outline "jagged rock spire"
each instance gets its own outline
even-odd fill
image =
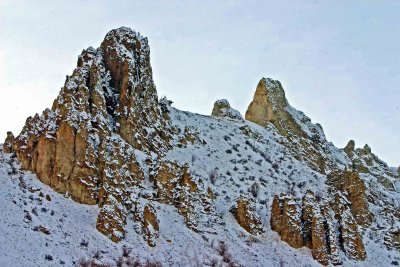
[[[69,194],[77,201],[89,204],[103,203],[107,195],[109,176],[117,169],[130,171],[130,177],[125,177],[127,181],[132,181],[134,175],[140,180],[143,175],[137,165],[132,148],[128,144],[147,153],[154,152],[163,153],[168,145],[168,123],[162,114],[152,76],[150,61],[150,51],[147,39],[129,28],[124,27],[109,31],[99,49],[90,48],[84,49],[78,59],[77,66],[71,75],[67,77],[65,83],[51,109],[46,109],[40,117],[37,113],[34,117],[28,118],[23,130],[17,138],[8,137],[7,142],[20,160],[24,168],[36,172],[39,178],[59,192]],[[118,181],[119,174],[113,174],[112,182]]]
[[[257,85],[255,94],[253,100],[249,106],[246,113],[245,118],[258,124],[265,126],[270,122],[274,123],[279,121],[281,113],[285,108],[288,104],[287,99],[286,101],[285,93],[280,82],[269,78],[262,78]]]
[[[171,140],[180,138],[171,128],[167,109],[159,103],[150,63],[150,49],[146,38],[126,27],[110,30],[98,49],[90,47],[84,50],[78,58],[77,65],[71,76],[67,76],[65,83],[51,109],[46,109],[41,116],[29,117],[21,133],[15,138],[9,133],[4,148],[4,152],[14,152],[22,164],[23,168],[34,172],[42,182],[78,202],[88,204],[97,204],[101,207],[96,226],[99,231],[116,242],[121,240],[125,233],[124,227],[128,210],[132,209],[133,200],[138,198],[137,191],[145,177],[144,167],[137,161],[136,154],[140,149],[142,160],[146,160],[146,168],[158,168],[152,159],[162,159],[169,148]],[[187,223],[192,223],[198,209],[185,212]],[[194,199],[203,201],[197,188],[189,196]],[[179,202],[174,199],[174,203],[184,203],[181,198]],[[182,166],[176,165],[176,171],[180,170]],[[174,193],[175,198],[183,196]],[[199,219],[199,227],[202,225]]]

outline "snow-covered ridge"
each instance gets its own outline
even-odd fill
[[[22,200],[40,191],[23,190],[15,181],[30,176],[25,180],[63,204],[53,209],[76,209],[78,214],[89,209],[92,213],[90,219],[56,226],[52,219],[44,216],[35,224],[43,224],[50,232],[44,240],[55,243],[62,236],[52,233],[57,226],[70,235],[71,239],[80,237],[65,228],[72,223],[71,229],[81,228],[90,232],[89,238],[96,241],[91,250],[77,249],[70,243],[61,247],[68,252],[64,257],[58,252],[54,255],[68,265],[72,265],[77,252],[90,256],[99,248],[100,240],[108,246],[99,262],[105,263],[115,258],[122,245],[135,248],[135,254],[148,256],[161,261],[166,265],[176,266],[180,261],[191,263],[195,257],[203,265],[214,259],[222,265],[241,266],[317,265],[308,248],[292,249],[270,228],[271,206],[275,195],[286,194],[298,221],[302,220],[300,203],[307,193],[311,192],[329,206],[338,192],[345,209],[353,212],[350,199],[364,199],[364,194],[353,196],[348,186],[338,189],[342,184],[328,183],[328,174],[349,170],[361,172],[359,183],[364,188],[370,211],[374,214],[370,225],[351,225],[361,232],[367,257],[364,262],[357,262],[342,251],[339,256],[346,265],[362,266],[366,264],[390,263],[399,259],[397,251],[396,234],[400,226],[389,218],[399,218],[399,176],[367,149],[350,151],[337,148],[326,140],[322,127],[288,104],[281,82],[270,79],[261,79],[245,120],[224,100],[217,102],[218,109],[213,116],[204,116],[178,110],[172,107],[167,99],[159,101],[152,77],[147,39],[129,28],[124,27],[109,32],[98,49],[88,48],[79,56],[77,67],[67,80],[52,108],[28,120],[21,134],[15,138],[11,134],[7,137],[0,163],[6,171],[1,177],[13,197],[4,200],[6,210],[11,207],[14,196]],[[238,199],[249,200],[250,210],[243,215],[255,218],[257,233],[249,234],[231,208],[238,205]],[[28,253],[28,262],[21,259],[21,263],[48,265],[57,265],[34,249],[36,253]],[[26,239],[36,234],[29,231],[30,222],[16,221],[10,225],[4,217],[7,234],[15,224],[25,228]],[[221,241],[228,245],[231,256],[218,254]],[[27,204],[20,202],[14,211],[19,214]],[[315,213],[320,221],[327,220],[317,208]],[[97,232],[96,228],[103,234],[119,244],[114,244]],[[15,250],[5,248],[6,253],[16,255]],[[91,207],[74,203],[71,199],[81,203],[95,205]],[[349,213],[347,222],[353,222],[353,214]],[[29,174],[21,169],[29,170],[38,175]],[[299,233],[303,229],[293,224]]]

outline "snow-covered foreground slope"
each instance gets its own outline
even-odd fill
[[[215,226],[212,233],[196,233],[186,227],[183,217],[172,206],[154,202],[160,223],[160,235],[154,248],[149,247],[141,235],[136,233],[132,216],[128,217],[125,240],[116,244],[95,229],[98,207],[78,204],[66,196],[56,193],[49,187],[41,183],[34,174],[21,170],[16,158],[9,154],[0,153],[0,186],[1,232],[0,266],[73,266],[82,258],[91,258],[98,253],[98,263],[111,263],[118,259],[124,246],[132,249],[132,254],[140,259],[152,259],[160,261],[166,266],[204,266],[216,259],[222,264],[222,257],[218,251],[218,245],[222,240],[227,246],[233,262],[241,266],[320,266],[312,257],[309,248],[294,249],[280,240],[279,236],[271,230],[269,222],[271,202],[275,193],[292,191],[294,195],[301,197],[307,189],[324,194],[326,189],[325,181],[326,177],[312,170],[306,165],[291,157],[285,146],[279,144],[279,136],[274,129],[266,129],[253,123],[199,115],[170,108],[171,119],[177,127],[187,127],[196,132],[202,141],[181,148],[175,147],[167,155],[168,159],[189,164],[192,175],[206,187],[210,187],[215,197],[214,202],[217,212],[221,218],[221,223]],[[229,210],[237,197],[248,192],[255,182],[259,185],[256,208],[262,220],[265,233],[253,237],[240,227]],[[366,262],[345,261],[344,266],[386,266],[399,258],[398,252],[390,252],[372,240],[364,238],[368,256]],[[216,172],[215,182],[210,181],[210,174]]]
[[[121,254],[123,245],[132,249],[132,254],[141,260],[150,259],[158,260],[166,266],[202,266],[215,258],[220,258],[217,251],[212,248],[212,242],[225,241],[228,245],[233,260],[245,266],[278,266],[282,263],[287,263],[289,267],[296,262],[302,266],[319,266],[313,261],[308,249],[296,250],[281,242],[275,233],[269,232],[257,238],[252,237],[236,226],[233,218],[228,218],[226,231],[222,231],[217,235],[200,235],[193,232],[186,227],[182,219],[170,205],[155,204],[161,223],[160,236],[156,248],[150,248],[144,240],[142,236],[135,233],[133,225],[128,222],[128,233],[126,239],[117,245],[95,229],[97,207],[79,204],[55,192],[49,187],[41,183],[33,173],[21,171],[15,158],[0,152],[0,247],[0,266],[72,266],[84,257],[88,258],[94,256],[100,250],[100,263],[113,263]]]

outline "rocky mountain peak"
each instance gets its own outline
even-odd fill
[[[363,147],[363,150],[365,154],[371,154],[372,151],[368,144],[364,144],[366,145]]]
[[[245,118],[258,124],[265,126],[270,122],[279,124],[279,119],[281,119],[281,114],[284,110],[288,103],[286,99],[285,94],[280,82],[269,78],[262,78],[257,85],[253,100],[248,108]]]
[[[355,150],[355,142],[354,140],[350,140],[347,144],[344,149],[345,153],[350,157],[352,157],[353,154]]]

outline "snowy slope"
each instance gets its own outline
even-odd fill
[[[215,196],[214,203],[222,222],[214,227],[217,234],[207,233],[195,233],[187,228],[183,219],[172,206],[154,202],[160,222],[160,235],[156,247],[150,248],[140,234],[136,233],[132,218],[128,218],[126,238],[120,243],[116,244],[95,230],[97,207],[77,204],[65,196],[56,193],[49,187],[40,183],[34,174],[22,171],[16,159],[9,154],[0,154],[1,204],[0,231],[0,266],[73,266],[82,257],[90,258],[99,251],[99,263],[113,263],[121,254],[123,245],[132,248],[132,254],[141,259],[153,259],[161,261],[165,266],[203,266],[216,258],[222,264],[222,259],[216,248],[219,241],[226,242],[235,264],[242,266],[320,266],[312,257],[309,249],[305,248],[296,250],[281,241],[279,236],[271,230],[269,222],[271,202],[275,193],[291,191],[300,198],[308,189],[324,194],[326,190],[325,177],[292,157],[286,147],[280,144],[280,138],[275,129],[261,127],[253,123],[199,115],[170,108],[171,120],[175,126],[182,129],[189,128],[198,136],[199,141],[184,147],[175,146],[167,154],[168,159],[190,164],[191,173],[205,188],[210,187]],[[252,236],[239,226],[229,210],[237,197],[243,194],[250,194],[249,189],[256,182],[259,186],[257,210],[263,220],[265,233],[257,236]],[[373,238],[368,238],[375,233],[367,230],[364,234],[368,257],[365,262],[345,261],[344,266],[388,266],[394,261],[399,261],[399,252],[389,251]],[[215,182],[210,181],[210,175],[213,171],[217,174]],[[47,235],[40,230],[41,225],[51,232]],[[337,148],[338,157],[344,157]]]

